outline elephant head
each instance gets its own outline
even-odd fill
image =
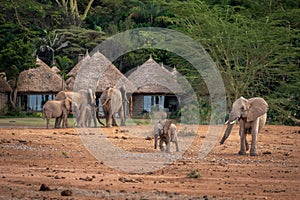
[[[113,92],[113,88],[106,88],[106,90],[104,91],[102,96],[101,97],[102,101],[104,101],[102,104],[103,107],[108,105],[105,105],[110,101],[111,101],[112,96]]]
[[[257,97],[249,99],[243,98],[245,97],[241,97],[238,99],[233,103],[231,112],[230,112],[228,121],[224,124],[228,124],[223,137],[221,141],[220,140],[220,144],[223,144],[230,134],[233,126],[238,120],[243,119],[249,122],[256,120],[259,117],[263,115],[267,112],[268,108],[268,104],[267,103],[263,98]]]

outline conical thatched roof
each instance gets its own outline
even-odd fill
[[[83,58],[76,64],[68,74],[68,76],[70,76],[66,81],[68,91],[69,90],[73,90],[75,79],[76,76],[78,71],[82,65],[83,66],[90,58],[90,57],[88,53],[88,51]]]
[[[75,78],[73,85],[71,81],[67,81],[69,90],[73,90],[73,89],[77,90],[82,89],[91,88],[97,92],[102,92],[108,87],[115,87],[113,86],[120,87],[126,84],[126,86],[130,87],[130,84],[125,76],[103,55],[98,51],[89,58],[85,58],[82,62],[77,64],[70,73],[72,72]]]
[[[178,83],[176,77],[168,70],[162,65],[160,65],[154,60],[150,57],[144,64],[136,68],[133,72],[129,74],[128,79],[135,87],[135,89],[134,93],[160,94],[172,94],[181,93],[182,91],[181,87]]]
[[[39,67],[31,69],[26,70],[20,73],[18,80],[17,86],[18,92],[25,93],[56,93],[62,90],[62,78],[57,74],[55,70],[53,70],[46,64],[41,60],[37,58],[36,62]]]
[[[12,88],[11,87],[8,83],[6,79],[6,77],[5,72],[1,72],[0,75],[0,93],[9,92],[11,92]]]

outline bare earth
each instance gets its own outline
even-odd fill
[[[78,132],[74,129],[8,128],[0,128],[0,199],[146,199],[300,199],[300,127],[270,126],[265,127],[259,135],[258,141],[258,157],[242,156],[237,155],[239,148],[238,126],[235,126],[232,133],[223,146],[216,143],[212,151],[202,161],[197,158],[198,152],[209,126],[200,126],[197,136],[182,158],[156,171],[144,173],[129,173],[111,168],[103,161],[96,159],[85,147]],[[145,127],[140,126],[116,128],[101,128],[112,143],[129,152],[143,153],[160,152],[152,148],[155,141],[129,135],[131,131],[145,131]],[[194,171],[196,175],[202,174],[199,178],[187,177]]]

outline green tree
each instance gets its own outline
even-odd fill
[[[58,6],[62,8],[64,11],[70,24],[71,25],[75,25],[77,26],[81,24],[83,20],[85,20],[94,0],[91,0],[85,1],[83,2],[87,2],[86,6],[83,6],[84,8],[83,14],[80,13],[80,8],[78,4],[77,0],[55,0]]]

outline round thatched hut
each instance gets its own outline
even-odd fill
[[[68,90],[78,91],[78,90],[91,88],[96,94],[97,99],[99,99],[100,95],[106,88],[110,87],[114,87],[119,88],[124,87],[127,91],[131,86],[130,82],[127,79],[103,54],[97,51],[91,56],[87,55],[69,72],[70,77],[67,81],[67,86]],[[128,104],[125,110],[127,111]],[[101,112],[101,105],[100,110]]]
[[[57,74],[58,68],[52,70],[48,65],[38,58],[37,57],[36,63],[38,67],[26,70],[20,73],[17,84],[17,87],[19,99],[19,104],[23,110],[30,111],[41,111],[44,103],[49,99],[53,99],[55,94],[62,90],[65,86],[65,81]]]
[[[72,90],[73,90],[75,79],[76,76],[79,69],[86,64],[86,63],[90,58],[90,56],[87,51],[86,53],[72,69],[67,75],[70,77],[66,80],[66,89],[71,91]]]
[[[9,100],[9,94],[12,90],[12,89],[8,82],[7,81],[5,72],[1,72],[0,75],[0,113],[2,113],[3,109],[7,104]]]
[[[130,86],[130,84],[125,76],[102,54],[97,50],[91,57],[88,54],[67,74],[72,76],[67,81],[67,88],[70,90],[74,90],[85,89],[89,87],[95,90],[97,94],[101,94],[107,87],[116,87],[118,88],[125,84]],[[73,86],[76,85],[76,88]]]
[[[159,65],[151,56],[145,63],[131,71],[127,73],[127,77],[133,86],[134,90],[130,92],[133,93],[132,97],[133,111],[132,109],[133,116],[139,115],[144,112],[150,112],[152,108],[158,108],[166,110],[166,111],[176,113],[179,108],[179,102],[178,98],[182,92],[181,86],[178,82],[176,76],[170,72],[167,68],[162,65]]]

